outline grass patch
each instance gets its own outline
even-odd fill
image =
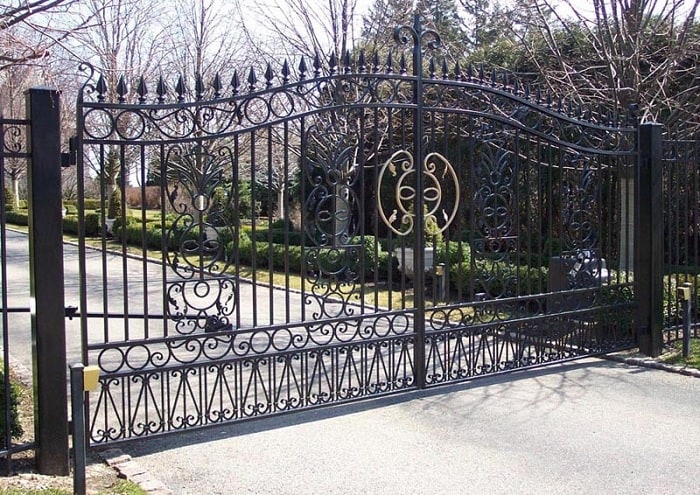
[[[0,489],[0,495],[71,495],[72,492],[64,489],[53,488],[39,489],[20,488],[16,487]]]
[[[682,354],[682,341],[680,340],[673,343],[669,351],[660,358],[662,362],[678,366],[690,367],[700,369],[700,338],[690,338],[689,358],[684,358]]]
[[[136,484],[130,481],[126,480],[119,480],[116,484],[108,489],[103,490],[99,491],[97,495],[147,495],[147,492],[140,487]]]
[[[72,495],[74,490],[65,488],[40,488],[18,487],[9,487],[5,488],[0,488],[0,495]],[[114,485],[96,492],[97,495],[147,495],[147,492],[134,483],[126,480],[120,480]]]

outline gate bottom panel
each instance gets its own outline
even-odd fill
[[[102,374],[99,393],[93,394],[90,406],[90,440],[92,444],[118,442],[141,437],[284,413],[386,394],[414,388],[414,335],[407,335],[281,353],[197,362],[184,366],[147,369],[122,373]]]
[[[622,323],[600,322],[600,310],[579,312],[573,315],[548,315],[530,319],[496,322],[473,326],[464,326],[431,332],[426,335],[426,386],[437,385],[496,373],[500,373],[613,351],[632,348],[636,345],[631,327],[631,308],[615,307],[616,311],[628,313],[629,318],[619,318]]]

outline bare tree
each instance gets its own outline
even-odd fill
[[[250,45],[266,58],[273,57],[295,58],[299,56],[313,57],[317,55],[324,57],[334,56],[339,59],[354,48],[356,40],[355,35],[355,23],[358,0],[326,0],[322,2],[310,2],[303,0],[272,0],[257,3],[254,7],[247,7],[237,0],[238,7]],[[250,19],[267,19],[264,24]]]
[[[697,111],[700,106],[700,87],[696,69],[700,58],[700,29],[696,19],[699,0],[594,0],[585,8],[571,0],[525,0],[520,8],[524,28],[515,32],[524,51],[526,63],[553,92],[583,102],[612,103],[621,114],[631,105],[638,105],[643,119],[658,119],[671,128],[688,121],[699,124]]]
[[[127,93],[142,76],[149,77],[155,73],[156,62],[160,57],[161,26],[157,23],[158,3],[150,0],[114,0],[107,2],[100,0],[86,0],[77,14],[81,19],[93,19],[95,25],[76,34],[70,48],[72,52],[94,67],[97,77],[101,77],[108,92],[107,97],[116,98],[116,92]],[[105,194],[105,201],[109,199],[118,186],[120,175],[124,181],[132,174],[139,160],[132,155],[137,151],[123,146],[120,151],[112,145],[104,149],[86,150],[84,156],[91,174],[99,176],[107,187]],[[107,123],[105,125],[118,125],[120,133],[128,136],[131,127],[139,124],[134,122],[133,116],[125,116],[117,124]]]
[[[72,16],[67,15],[69,11],[78,8],[79,0],[9,0],[4,6],[0,7],[0,71],[13,65],[33,63],[48,56],[52,48],[66,40],[74,32],[84,27],[90,22],[89,18],[78,19]]]
[[[38,72],[35,67],[16,64],[5,67],[0,74],[0,101],[4,116],[8,117],[19,118],[24,115],[25,100],[24,92],[36,79]],[[26,160],[19,158],[7,158],[5,162],[3,171],[11,184],[11,188],[14,194],[15,207],[19,207],[19,203],[21,196],[20,180],[26,176]],[[26,142],[26,136],[18,134],[17,138]]]
[[[218,73],[245,59],[245,40],[239,27],[242,22],[232,7],[213,0],[176,0],[171,11],[166,16],[168,23],[164,31],[164,49],[161,68],[173,73],[191,77],[199,75],[212,78]]]

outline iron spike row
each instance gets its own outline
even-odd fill
[[[282,77],[282,81],[284,85],[288,84],[289,80],[290,71],[288,62],[285,60],[282,67],[281,71]]]
[[[321,74],[321,66],[320,59],[318,53],[315,53],[313,64],[314,72],[314,78],[319,78]]]
[[[231,80],[232,93],[235,97],[238,93],[240,88],[240,81],[237,70],[234,70],[234,73]]]
[[[99,103],[104,101],[108,91],[108,88],[105,81],[103,76],[101,74],[96,85],[96,89]]]
[[[118,82],[116,90],[117,91],[118,99],[119,102],[122,103],[125,101],[126,96],[128,92],[128,88],[125,79],[123,75],[121,75]]]
[[[247,81],[248,81],[248,88],[250,92],[253,92],[256,88],[256,84],[258,80],[253,67],[251,67],[249,73]]]
[[[267,65],[264,77],[265,77],[266,83],[266,88],[270,88],[271,87],[273,83],[274,73],[271,66],[269,62],[268,61]]]
[[[141,76],[139,80],[139,82],[137,86],[138,101],[142,104],[146,102],[146,97],[148,93],[148,91],[146,83],[143,76]]]
[[[165,100],[165,97],[168,91],[167,85],[161,75],[159,78],[156,89],[156,92],[158,96],[158,102],[162,104]]]
[[[212,87],[214,90],[214,98],[220,98],[221,94],[221,91],[223,87],[219,73],[217,72],[212,82]]]
[[[329,69],[330,75],[335,75],[337,71],[337,61],[336,57],[335,52],[331,52],[329,58]]]
[[[360,73],[364,73],[366,69],[365,64],[366,64],[364,50],[361,50],[358,59],[358,72]]]
[[[197,101],[202,100],[202,99],[204,95],[205,87],[201,74],[197,74],[196,76],[195,87],[195,97]]]
[[[306,76],[308,69],[305,60],[305,59],[302,55],[299,65],[298,69],[299,71],[299,77],[300,81],[303,81],[306,77]]]
[[[180,75],[177,83],[175,89],[177,96],[178,103],[184,101],[185,95],[187,91],[183,76],[181,75]]]

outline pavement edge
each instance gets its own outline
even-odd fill
[[[175,495],[165,484],[151,476],[144,467],[132,459],[130,455],[126,454],[118,448],[111,448],[109,449],[97,452],[98,456],[103,459],[106,464],[116,470],[119,477],[134,482],[150,495]]]

